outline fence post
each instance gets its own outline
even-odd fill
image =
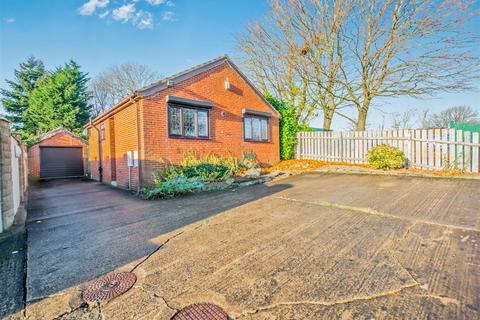
[[[339,161],[341,162],[345,162],[344,155],[344,147],[343,132],[340,132],[340,157]]]
[[[478,132],[474,132],[472,135],[472,143],[477,145],[474,145],[472,149],[472,172],[479,173],[480,160],[479,157],[480,146],[478,146],[479,142],[480,144],[479,134]]]
[[[411,130],[408,130],[407,133],[406,150],[407,148],[407,162],[406,167],[408,168],[412,167],[412,134]]]

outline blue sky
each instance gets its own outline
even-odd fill
[[[236,1],[210,0],[197,1],[175,0],[1,0],[0,8],[0,86],[5,87],[5,79],[13,78],[13,70],[31,54],[43,60],[47,68],[53,68],[64,63],[73,57],[92,78],[109,66],[125,62],[137,62],[145,64],[163,75],[169,75],[226,53],[235,58],[235,36],[243,33],[247,22],[263,16],[268,8],[267,2],[259,0],[240,0]],[[381,123],[383,118],[388,126],[391,113],[400,111],[405,108],[429,109],[434,112],[450,106],[465,104],[473,107],[480,111],[480,91],[475,91],[458,94],[446,94],[434,99],[420,100],[401,98],[381,102],[383,112],[373,110],[367,121],[374,127]],[[334,129],[343,129],[346,123],[337,118],[334,122]],[[312,125],[321,126],[321,121],[314,120]],[[478,21],[472,26],[480,30]]]

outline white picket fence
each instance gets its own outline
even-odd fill
[[[480,163],[479,164],[480,142],[479,133],[450,129],[399,129],[384,131],[335,132],[299,132],[297,136],[296,159],[309,159],[336,162],[356,163],[360,164],[367,163],[367,153],[369,149],[380,144],[387,144],[398,148],[403,151],[407,159],[407,167],[426,169],[441,169],[448,168],[459,169],[469,172],[479,173]]]

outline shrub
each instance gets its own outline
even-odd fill
[[[165,181],[174,179],[180,176],[181,176],[181,169],[182,168],[171,165],[169,165],[164,168],[164,169],[154,172],[153,177],[153,183],[154,185],[158,185],[160,183]]]
[[[211,182],[220,180],[225,178],[229,176],[229,169],[226,165],[222,164],[201,163],[193,165],[187,167],[183,167],[182,174],[187,178],[192,178],[196,177],[205,182]]]
[[[259,167],[259,163],[256,155],[254,151],[244,151],[242,154],[242,158],[239,164],[241,166],[240,167],[248,169],[255,168]]]
[[[373,148],[368,151],[367,156],[368,163],[375,169],[380,169],[385,170],[402,168],[405,163],[405,156],[403,152],[397,148],[384,144],[373,147]]]
[[[297,115],[297,108],[296,108],[268,95],[267,94],[266,98],[269,103],[281,114],[282,118],[279,125],[280,151],[280,158],[283,160],[288,159],[292,159],[294,154],[294,148],[297,142],[296,134],[300,131],[308,131],[308,127],[299,123],[299,119]]]
[[[194,191],[203,187],[204,183],[197,178],[188,178],[181,176],[176,177],[176,178],[159,183],[152,188],[143,190],[144,195],[149,199],[163,198],[167,197],[171,197],[182,194],[190,193]]]
[[[200,157],[199,157],[193,152],[187,152],[184,156],[180,164],[183,167],[187,167],[195,165],[201,163]]]
[[[199,157],[194,153],[190,152],[185,155],[183,161],[182,159],[181,165],[183,168],[187,168],[193,166],[201,164],[207,164],[227,166],[228,170],[228,175],[231,176],[236,174],[239,169],[239,164],[237,158],[232,155],[225,157],[220,156],[215,154],[210,154],[205,156]]]

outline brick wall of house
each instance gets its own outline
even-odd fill
[[[118,185],[124,187],[128,187],[128,175],[129,169],[127,163],[127,152],[138,150],[137,112],[137,105],[132,104],[114,115],[115,130],[115,143],[116,165],[116,177]],[[138,167],[131,167],[131,187],[134,191],[138,185]]]
[[[232,154],[240,159],[243,151],[253,150],[261,162],[271,164],[279,162],[279,119],[265,102],[244,80],[233,68],[228,65],[224,64],[215,68],[177,84],[143,100],[144,151],[142,165],[142,182],[149,184],[153,172],[162,167],[165,160],[178,164],[187,152],[193,151],[199,154],[214,153],[224,155]],[[203,140],[172,138],[168,136],[167,112],[166,95],[171,95],[190,99],[211,101],[214,105],[210,112],[210,140]],[[243,108],[272,113],[270,124],[270,142],[248,142],[243,140],[243,116],[242,112]],[[231,85],[231,89],[226,91],[224,82],[228,79]]]
[[[112,135],[110,123],[107,118],[106,120],[98,123],[96,126],[100,131],[101,126],[105,124],[105,129],[106,135],[105,139],[101,139],[103,178],[103,182],[109,183],[112,181],[111,166],[112,157],[111,154],[111,144],[109,139]],[[88,131],[89,150],[90,170],[90,174],[92,179],[99,180],[99,175],[98,170],[99,160],[98,137],[97,131],[91,127]]]
[[[135,104],[131,104],[101,122],[97,123],[96,127],[100,129],[102,124],[105,124],[106,137],[101,141],[102,151],[103,181],[107,183],[114,181],[122,188],[127,188],[129,184],[129,169],[127,163],[127,152],[137,150],[138,139],[137,128],[137,108]],[[93,179],[98,180],[98,163],[99,163],[97,130],[89,128],[89,136],[91,176]],[[131,188],[136,189],[138,185],[138,167],[132,167],[130,174]]]
[[[29,175],[30,179],[34,180],[38,180],[40,177],[40,146],[61,146],[65,147],[72,146],[82,146],[83,149],[84,170],[86,174],[87,166],[87,149],[86,145],[82,140],[71,135],[65,132],[60,132],[51,137],[41,141],[38,143],[30,147],[28,151],[28,161]]]

